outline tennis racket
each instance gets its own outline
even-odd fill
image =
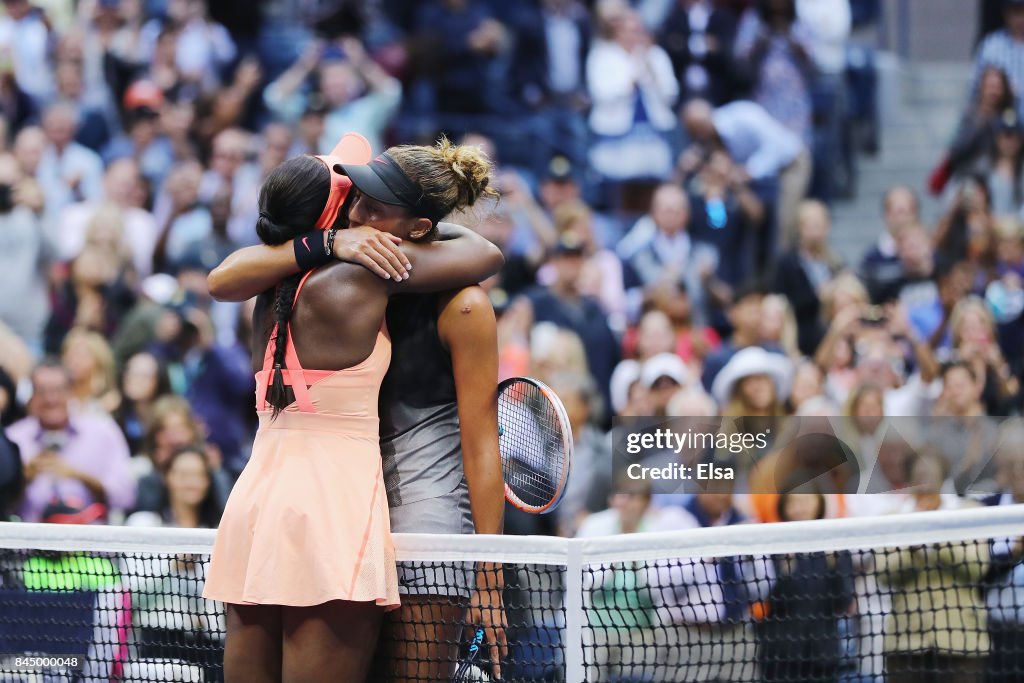
[[[499,444],[506,498],[511,504],[528,513],[550,513],[556,508],[564,494],[573,454],[573,440],[570,424],[563,404],[553,390],[541,381],[524,377],[515,377],[502,381],[498,387],[498,402]]]
[[[557,507],[564,495],[574,448],[571,427],[563,404],[552,389],[539,380],[525,377],[514,377],[499,383],[497,405],[499,432],[499,447],[507,501],[527,513],[549,513]],[[486,680],[474,664],[484,644],[485,630],[477,626],[467,653],[451,679],[452,683]]]

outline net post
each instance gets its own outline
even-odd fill
[[[584,615],[583,603],[582,556],[582,541],[570,538],[567,545],[565,611],[566,626],[565,667],[565,683],[583,683],[585,679],[582,632]]]

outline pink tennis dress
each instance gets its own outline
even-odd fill
[[[378,391],[390,361],[391,342],[383,323],[370,356],[357,365],[340,371],[302,371],[289,330],[286,352],[285,382],[292,387],[296,400],[274,419],[265,397],[272,377],[275,330],[270,337],[262,371],[257,374],[257,407],[260,423],[250,459],[232,491],[218,529],[203,597],[230,603],[311,606],[332,600],[367,601],[392,609],[399,604],[395,555],[392,543],[379,444]]]

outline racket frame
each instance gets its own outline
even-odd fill
[[[574,445],[571,427],[565,407],[555,392],[545,382],[529,377],[512,377],[499,382],[497,394],[499,405],[503,394],[508,387],[518,383],[525,383],[537,388],[553,408],[561,432],[564,463],[555,494],[549,502],[542,506],[527,505],[515,494],[506,480],[504,484],[506,500],[518,509],[531,514],[547,514],[555,510],[564,496],[574,453]],[[505,455],[501,453],[503,476],[505,469]],[[499,429],[501,434],[500,415],[499,411]],[[499,450],[501,445],[499,435]]]

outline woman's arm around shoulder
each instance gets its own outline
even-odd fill
[[[451,289],[475,284],[498,272],[505,262],[500,249],[468,228],[452,224],[441,223],[441,241],[425,244],[416,244],[367,226],[336,231],[332,254],[338,260],[363,266],[379,277],[392,283],[396,291],[424,292]],[[207,278],[211,295],[220,300],[243,301],[264,292],[285,278],[300,272],[295,253],[295,240],[276,246],[257,245],[241,249],[228,256]],[[311,249],[323,248],[327,233],[300,236]],[[420,267],[414,276],[410,271],[414,262]],[[308,244],[318,238],[320,243]]]
[[[418,243],[406,240],[401,244],[401,250],[410,263],[409,278],[392,283],[392,292],[431,292],[462,288],[474,289],[472,286],[498,273],[504,264],[504,257],[500,249],[484,237],[464,226],[440,222],[441,239],[427,243]],[[458,292],[455,297],[471,295]],[[478,295],[486,299],[486,295],[480,290]]]

